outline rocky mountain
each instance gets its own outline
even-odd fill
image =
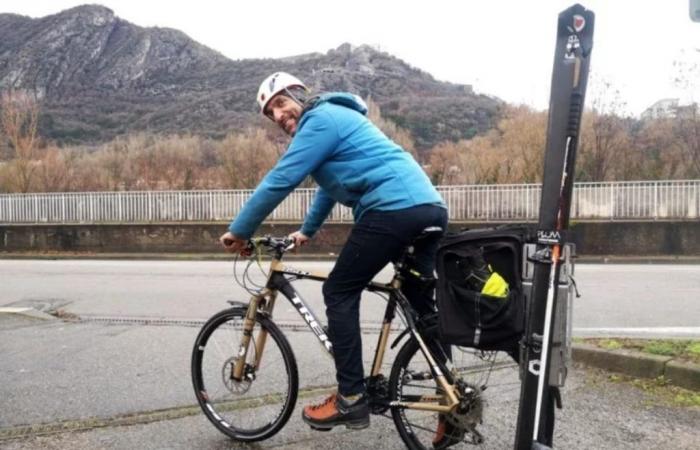
[[[253,98],[259,83],[268,74],[277,70],[289,71],[304,80],[316,91],[347,90],[372,99],[379,104],[383,115],[411,131],[419,149],[425,149],[442,140],[466,138],[492,127],[502,105],[500,100],[474,93],[470,86],[439,82],[426,72],[414,68],[397,58],[368,46],[354,47],[346,43],[325,53],[315,53],[279,59],[232,60],[194,41],[180,31],[166,28],[142,28],[117,17],[110,9],[95,5],[83,5],[50,16],[34,19],[13,14],[0,14],[0,89],[25,89],[33,91],[42,99],[41,134],[47,138],[66,143],[91,143],[105,141],[123,133],[144,130],[161,133],[188,132],[218,137],[230,131],[261,124]]]

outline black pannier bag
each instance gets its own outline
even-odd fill
[[[507,351],[517,359],[518,344],[524,332],[525,310],[522,282],[523,247],[530,237],[530,229],[525,225],[509,225],[495,228],[474,229],[448,234],[441,240],[436,257],[436,268],[438,276],[436,290],[440,333],[442,342],[485,350],[498,350]],[[484,278],[496,272],[507,285],[507,292],[495,297],[484,293]],[[483,271],[486,262],[487,272]]]

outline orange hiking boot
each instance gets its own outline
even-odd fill
[[[438,419],[438,424],[435,437],[433,439],[432,443],[434,449],[445,449],[461,442],[464,436],[464,432],[453,425],[447,420],[443,414],[439,414]]]
[[[349,429],[362,429],[368,427],[370,422],[368,402],[365,395],[353,402],[347,400],[339,394],[335,393],[326,398],[321,404],[305,406],[302,415],[303,420],[313,429],[320,431],[328,431],[337,425],[344,425]]]

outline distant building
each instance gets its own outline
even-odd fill
[[[671,118],[675,117],[677,109],[679,105],[679,99],[675,98],[670,99],[663,99],[656,102],[641,114],[641,118],[644,119]]]

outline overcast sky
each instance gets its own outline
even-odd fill
[[[570,0],[426,0],[414,2],[383,0],[355,0],[344,2],[306,0],[218,1],[102,0],[97,2],[112,9],[116,15],[137,25],[167,27],[181,30],[197,41],[233,59],[288,56],[312,52],[324,52],[345,42],[373,45],[402,59],[441,80],[472,85],[477,92],[494,95],[512,103],[524,103],[540,109],[548,105],[557,14],[575,2]],[[617,89],[628,113],[637,115],[657,100],[678,96],[687,101],[700,99],[700,65],[695,72],[697,76],[684,90],[674,86],[674,61],[700,64],[700,24],[690,21],[688,0],[589,0],[580,2],[597,14],[587,105],[598,99],[610,104]],[[3,0],[0,11],[37,17],[48,15],[86,2],[67,0]],[[603,83],[610,83],[614,89],[602,90]]]

